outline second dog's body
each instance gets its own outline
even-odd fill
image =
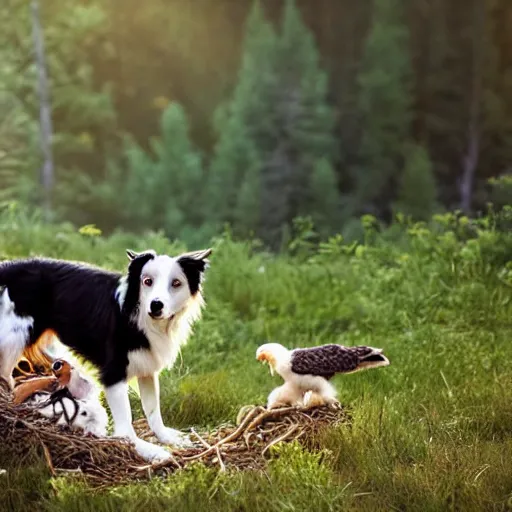
[[[57,260],[35,259],[8,262],[0,265],[0,376],[10,382],[12,371],[23,351],[35,343],[44,331],[51,329],[56,333],[61,342],[97,367],[113,417],[115,429],[114,435],[131,438],[141,455],[147,459],[155,460],[169,457],[166,450],[137,438],[133,429],[127,382],[131,377],[137,377],[142,404],[150,427],[162,443],[178,445],[186,441],[179,432],[164,426],[160,414],[158,375],[163,368],[173,365],[181,345],[187,340],[193,322],[199,317],[203,303],[201,283],[210,250],[190,253],[174,258],[149,252],[138,254],[128,252],[131,261],[125,276],[85,265]]]

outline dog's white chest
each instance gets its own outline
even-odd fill
[[[128,360],[129,362],[127,370],[128,378],[150,376],[161,371],[164,368],[172,366],[176,359],[178,353],[179,347],[175,342],[166,335],[158,333],[149,337],[150,348],[143,348],[132,351],[128,354]]]

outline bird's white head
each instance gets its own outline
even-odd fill
[[[273,375],[274,371],[281,374],[280,369],[283,369],[289,365],[290,351],[280,344],[276,343],[266,343],[258,348],[256,352],[256,359],[261,362],[269,364],[271,374]]]

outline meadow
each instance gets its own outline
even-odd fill
[[[299,230],[286,251],[279,255],[267,254],[256,241],[236,241],[227,233],[211,242],[214,249],[205,285],[207,308],[175,368],[162,374],[162,407],[167,425],[185,429],[211,426],[234,419],[241,405],[262,403],[279,380],[255,360],[256,347],[270,339],[291,347],[336,343],[348,345],[365,344],[383,348],[391,363],[390,367],[334,378],[340,400],[352,413],[352,423],[326,431],[319,440],[320,451],[306,451],[296,444],[283,445],[275,449],[264,473],[222,472],[197,465],[164,479],[98,491],[65,477],[51,478],[39,453],[29,454],[22,460],[12,460],[8,446],[0,446],[0,467],[8,470],[0,476],[0,510],[96,511],[148,510],[319,511],[344,510],[369,511],[512,510],[512,209],[506,209],[499,215],[492,213],[476,221],[450,213],[435,216],[430,223],[413,224],[400,217],[393,226],[381,231],[370,216],[363,219],[364,241],[348,242],[337,236],[322,244],[313,243],[307,230]],[[137,250],[149,248],[174,254],[185,248],[154,232],[142,237],[119,232],[105,238],[91,226],[80,229],[65,224],[46,226],[37,219],[11,208],[0,217],[0,259],[39,255],[80,260],[119,270],[126,268],[125,248]],[[140,406],[134,393],[135,417],[140,417]]]

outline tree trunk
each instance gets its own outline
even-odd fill
[[[31,6],[32,16],[32,26],[36,66],[38,73],[38,93],[40,105],[40,143],[43,159],[43,163],[40,172],[40,181],[43,191],[43,206],[44,214],[47,220],[50,218],[52,209],[52,193],[54,182],[54,167],[52,151],[52,136],[53,134],[47,72],[45,60],[45,56],[44,41],[41,28],[40,21],[39,5],[38,0],[32,0]]]
[[[486,9],[484,0],[473,0],[473,7],[472,70],[469,122],[468,131],[467,148],[466,153],[463,158],[463,171],[460,185],[461,209],[467,214],[471,213],[472,194],[475,175],[478,164],[480,151],[481,131],[481,120],[482,80],[483,79],[482,68],[483,48],[485,44],[485,19]]]

